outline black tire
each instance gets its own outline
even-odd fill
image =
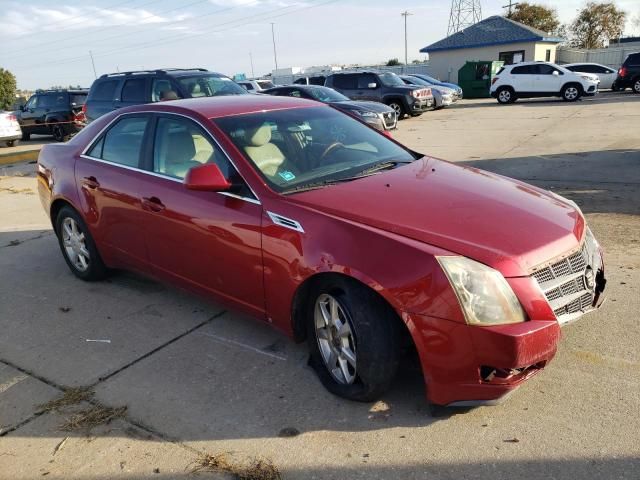
[[[561,96],[564,101],[569,102],[574,102],[580,99],[582,95],[582,87],[578,84],[567,84],[562,88],[561,92]]]
[[[635,94],[640,94],[640,77],[635,79],[634,80],[632,84],[632,89]]]
[[[54,125],[52,128],[52,134],[55,140],[59,142],[64,142],[68,140],[69,138],[65,131],[64,127],[61,125]]]
[[[353,280],[337,277],[332,277],[321,280],[309,297],[310,301],[306,309],[308,334],[307,336],[310,352],[309,364],[314,368],[321,382],[331,393],[350,400],[368,402],[378,399],[391,385],[398,367],[400,347],[400,328],[399,321],[395,313],[383,299],[367,287]],[[328,295],[336,300],[346,317],[353,336],[353,347],[356,367],[353,372],[354,380],[350,383],[338,381],[330,371],[323,357],[317,332],[315,312],[317,303]]]
[[[21,140],[24,141],[29,141],[30,139],[30,133],[26,132],[24,132],[23,131]]]
[[[94,241],[84,221],[77,211],[69,206],[64,206],[59,212],[56,218],[55,224],[58,241],[61,251],[66,262],[73,274],[79,278],[86,281],[93,281],[100,280],[106,277],[108,271],[99,254]],[[88,252],[88,266],[84,269],[78,267],[70,257],[64,242],[64,224],[66,219],[70,219],[76,223],[78,231],[84,235],[84,246]]]
[[[393,108],[396,113],[397,117],[398,120],[402,120],[405,116],[406,112],[404,107],[401,101],[399,100],[391,100],[387,105],[392,108]]]
[[[19,142],[19,140],[11,140],[6,142],[7,147],[12,147],[16,146]]]
[[[497,101],[501,104],[510,104],[516,101],[516,96],[514,90],[510,87],[500,87],[496,92],[496,97]]]

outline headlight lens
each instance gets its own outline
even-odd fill
[[[357,111],[358,114],[363,117],[370,118],[378,118],[378,114],[374,113],[376,112],[366,111]]]
[[[497,271],[489,267],[465,257],[457,256],[443,256],[437,258],[453,288],[457,296],[468,324],[484,326],[517,323],[526,321],[525,314],[516,296],[503,276]]]

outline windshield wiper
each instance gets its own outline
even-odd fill
[[[285,194],[295,193],[322,188],[329,185],[360,179],[372,175],[381,171],[393,168],[400,164],[412,163],[412,161],[402,160],[404,161],[387,161],[379,163],[360,172],[356,175],[353,176],[327,180],[302,185],[283,192]]]

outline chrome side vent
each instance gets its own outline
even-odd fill
[[[299,222],[269,211],[266,212],[266,213],[274,224],[303,233],[304,233],[304,230]]]

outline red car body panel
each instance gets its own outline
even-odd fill
[[[331,272],[346,275],[367,284],[387,300],[407,326],[419,355],[429,400],[437,404],[494,400],[504,396],[553,359],[561,332],[548,301],[529,273],[538,265],[580,247],[585,228],[584,219],[572,205],[540,189],[496,175],[426,157],[411,164],[358,180],[287,196],[275,193],[210,118],[289,108],[330,108],[296,98],[247,96],[184,100],[127,108],[101,117],[65,145],[45,145],[40,155],[38,168],[39,192],[44,209],[49,213],[64,201],[74,207],[84,218],[107,266],[127,268],[171,282],[241,310],[270,323],[292,337],[296,334],[294,306],[302,285],[316,275]],[[187,190],[181,182],[83,157],[81,152],[115,117],[132,112],[165,112],[186,116],[201,124],[226,152],[259,201],[250,201],[221,193]],[[462,254],[495,268],[505,276],[522,305],[529,320],[519,324],[490,327],[467,326],[458,300],[436,256]],[[300,230],[285,228],[273,222],[270,213],[299,221]],[[490,378],[483,378],[481,368],[494,367],[498,373]]]

